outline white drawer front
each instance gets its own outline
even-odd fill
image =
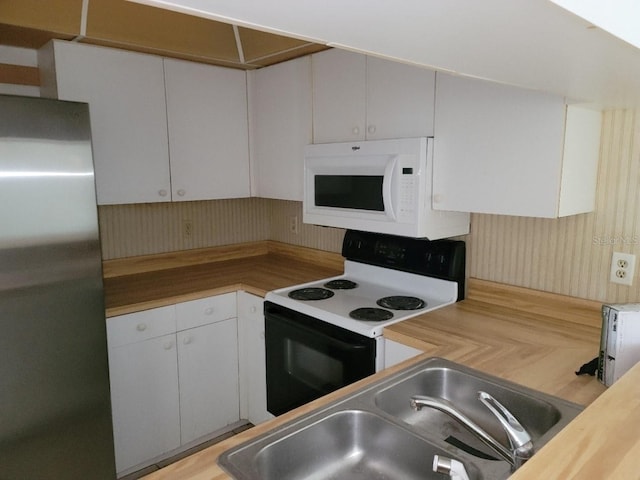
[[[175,309],[174,305],[162,307],[114,317],[107,320],[107,332],[108,344],[110,348],[138,342],[152,338],[176,332]]]
[[[229,293],[181,303],[176,305],[177,324],[177,330],[179,331],[217,322],[237,316],[236,305],[236,292]]]

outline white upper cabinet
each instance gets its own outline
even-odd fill
[[[432,136],[434,129],[434,103],[435,71],[369,56],[367,60],[367,75],[366,80],[367,90],[366,139],[402,138],[409,137]]]
[[[109,204],[170,201],[170,180],[167,135],[165,93],[162,58],[154,56],[65,42],[54,41],[44,46],[39,55],[42,81],[42,95],[63,100],[86,102],[90,104],[90,112],[98,204]]]
[[[313,143],[324,143],[342,141],[428,136],[433,135],[433,114],[435,73],[430,70],[337,49],[332,49],[312,55],[313,75]]]
[[[366,96],[365,79],[366,75],[366,56],[359,54],[336,49],[332,49],[312,55],[313,81],[313,143],[324,143],[340,141],[364,140],[365,136]]]
[[[442,74],[438,74],[436,87],[433,201],[433,208],[446,210],[552,218],[591,211],[594,207],[601,127],[601,112],[566,104],[563,97],[480,80]]]
[[[303,197],[303,167],[304,147],[312,142],[312,107],[311,58],[307,56],[249,72],[248,82],[249,92],[252,181],[252,195],[259,197],[301,201]]]
[[[43,96],[89,103],[92,129],[98,204],[121,204],[246,197],[250,195],[246,79],[244,71],[188,62],[114,49],[53,40],[39,51]]]
[[[173,201],[249,197],[249,163],[246,76],[244,71],[164,58],[172,195]]]

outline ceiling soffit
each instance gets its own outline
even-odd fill
[[[323,45],[259,31],[193,16],[121,0],[88,0],[86,10],[82,10],[83,0],[22,0],[18,2],[4,2],[0,15],[0,44],[37,49],[51,39],[75,40],[81,42],[107,46],[230,67],[245,69],[258,68],[326,49]]]

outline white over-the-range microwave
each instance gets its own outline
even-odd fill
[[[434,210],[432,194],[433,138],[429,137],[307,145],[305,151],[303,217],[304,223],[435,240],[469,233],[469,213]]]

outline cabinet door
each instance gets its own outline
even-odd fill
[[[366,70],[366,56],[364,55],[337,49],[332,49],[312,55],[313,83],[313,143],[322,143],[361,140],[365,138],[366,92],[365,86]]]
[[[265,331],[263,309],[263,298],[241,291],[238,294],[239,349],[240,365],[241,416],[248,419],[252,424],[256,425],[275,417],[267,411],[266,400],[266,372],[265,349]]]
[[[311,60],[308,56],[250,72],[249,83],[249,92],[251,143],[253,195],[264,198],[303,201],[303,170],[304,147],[312,142],[312,109]]]
[[[55,42],[48,46],[55,62],[55,79],[50,83],[57,83],[57,97],[62,100],[89,102],[96,179],[97,197],[98,204],[117,204],[170,201],[170,185],[165,96],[162,59],[158,57],[112,49],[64,42]],[[43,78],[51,78],[51,72],[44,72]]]
[[[177,361],[175,339],[175,333],[109,349],[109,358],[116,469],[120,473],[179,447],[180,443],[180,426]]]
[[[433,136],[435,82],[435,72],[430,70],[374,57],[367,57],[367,105],[366,136],[368,140],[376,139]]]
[[[182,443],[186,444],[239,420],[238,360],[237,337],[237,320],[235,318],[183,331],[177,333],[178,351],[180,406],[180,415],[182,438]]]
[[[474,79],[437,74],[433,188],[434,192],[434,209],[540,217],[557,217],[561,178],[566,106],[563,97]]]
[[[167,114],[171,168],[172,197],[173,201],[249,197],[249,168],[246,75],[244,71],[170,59],[165,59]]]

